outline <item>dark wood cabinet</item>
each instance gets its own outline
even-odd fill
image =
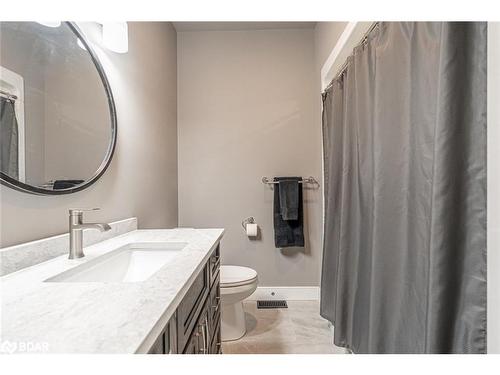
[[[176,318],[175,314],[164,329],[161,335],[157,338],[155,342],[148,352],[150,354],[170,354],[177,353],[177,346],[176,329],[175,324]]]
[[[163,354],[165,353],[164,342],[164,335],[162,334],[155,342],[148,352],[150,354]]]
[[[220,301],[220,248],[218,244],[202,270],[192,283],[188,291],[162,333],[157,339],[149,351],[150,354],[221,354],[221,348],[220,321],[221,317],[220,312],[221,308]]]
[[[209,282],[208,267],[205,266],[193,283],[177,309],[177,341],[179,349],[184,348],[192,333],[194,328],[199,324],[199,319],[210,291]]]

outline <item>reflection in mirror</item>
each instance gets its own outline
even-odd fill
[[[34,22],[0,22],[0,88],[1,162],[2,182],[8,181],[10,186],[19,184],[22,189],[40,193],[66,192],[87,184],[103,170],[111,155],[115,140],[114,109],[109,89],[100,77],[105,75],[92,58],[91,52],[86,43],[79,42],[80,37],[71,25],[63,22],[57,27],[50,27]]]

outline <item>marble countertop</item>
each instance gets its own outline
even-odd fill
[[[201,229],[180,228],[164,230],[136,230],[85,248],[85,258],[70,260],[64,255],[4,276],[0,278],[1,317],[0,344],[3,352],[98,353],[146,353],[163,329],[223,234],[224,229]],[[168,241],[189,243],[177,256],[144,282],[121,283],[79,282],[68,283],[43,282],[49,278],[129,243],[150,241],[159,242]]]

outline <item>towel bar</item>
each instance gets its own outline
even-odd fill
[[[319,183],[314,177],[310,176],[311,177],[303,178],[299,183],[303,184],[307,183],[312,184],[319,186],[320,185]],[[278,182],[271,179],[267,177],[262,177],[262,182],[265,184],[278,184]]]

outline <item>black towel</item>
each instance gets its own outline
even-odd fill
[[[58,190],[72,188],[84,182],[84,180],[55,180],[53,186],[53,190]]]
[[[298,190],[298,201],[297,220],[285,220],[282,215],[282,211],[280,195],[280,188],[283,184],[275,184],[274,193],[274,207],[273,214],[274,218],[275,246],[277,248],[290,247],[304,247],[303,220],[303,211],[302,184],[297,183],[303,179],[300,177],[277,177],[273,180],[278,182],[286,180],[287,181],[293,181],[298,186],[291,188],[291,192],[293,195],[293,191]],[[283,187],[290,187],[290,184],[284,184]]]
[[[278,187],[279,185],[280,207],[281,215],[284,220],[298,220],[299,198],[299,184],[296,178],[294,179],[289,179],[279,180]]]

